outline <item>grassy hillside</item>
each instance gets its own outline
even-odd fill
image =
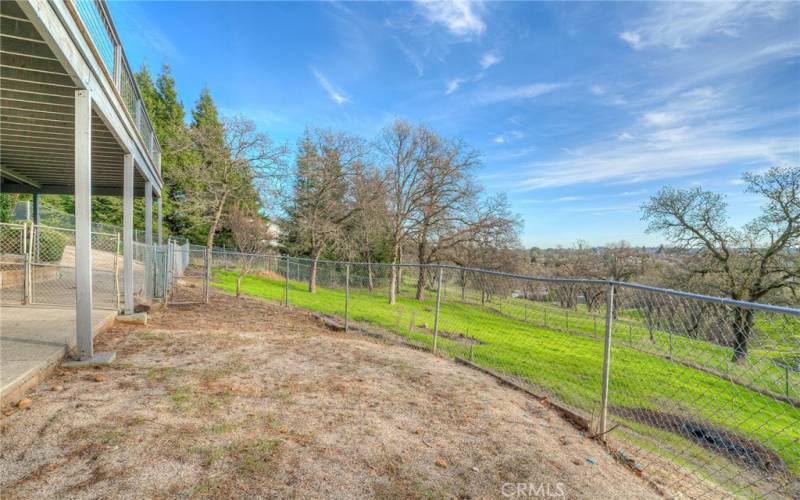
[[[624,312],[614,328],[609,402],[613,418],[639,433],[637,445],[661,450],[680,450],[669,458],[690,465],[717,463],[721,458],[682,436],[645,425],[646,417],[656,411],[703,423],[710,428],[730,431],[776,452],[794,474],[800,474],[800,409],[725,379],[728,375],[719,376],[691,367],[689,362],[715,370],[723,370],[729,355],[728,349],[706,342],[655,332],[652,339],[647,328],[633,320],[627,322]],[[565,311],[553,305],[530,307],[521,299],[492,300],[483,305],[461,302],[451,295],[441,304],[439,350],[449,355],[470,358],[478,364],[524,378],[561,401],[592,415],[598,415],[602,372],[604,320],[602,314],[576,310]],[[421,346],[431,347],[435,302],[433,296],[419,302],[402,293],[394,307],[387,303],[385,290],[351,290],[349,306],[351,320],[374,324],[394,332]],[[344,290],[321,288],[314,294],[307,293],[307,283],[291,281],[289,287],[290,303],[295,306],[334,315],[344,316]],[[284,280],[252,275],[243,279],[242,290],[246,295],[278,301],[284,297]],[[781,370],[758,378],[764,389],[779,392],[785,388]],[[214,274],[214,286],[230,292],[235,290],[236,273],[220,271]],[[673,355],[682,357],[688,363],[679,363],[662,356],[667,342],[671,342]],[[652,353],[641,347],[651,345]],[[794,378],[789,386],[797,388]]]

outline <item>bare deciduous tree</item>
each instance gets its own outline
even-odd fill
[[[194,158],[191,168],[187,168],[186,175],[190,177],[184,203],[190,210],[205,217],[209,222],[206,245],[210,250],[213,246],[214,238],[224,214],[235,202],[245,199],[258,200],[261,195],[270,192],[270,187],[286,178],[284,169],[286,148],[275,144],[266,134],[259,132],[252,121],[239,117],[224,120],[221,141],[219,128],[212,125],[199,125],[192,128],[189,141],[182,144]]]
[[[389,225],[389,235],[392,263],[389,288],[389,304],[395,304],[397,291],[399,284],[399,274],[397,264],[401,263],[403,246],[407,242],[413,215],[419,208],[423,195],[423,182],[422,171],[417,167],[420,160],[420,132],[405,121],[398,120],[382,130],[376,142],[376,149],[383,159],[386,182],[387,201],[390,216]]]
[[[241,283],[242,279],[251,272],[252,267],[258,258],[270,248],[275,236],[261,215],[254,209],[244,207],[238,203],[233,206],[228,217],[228,221],[234,242],[240,254],[239,258],[238,275],[236,285],[236,298],[240,298]]]
[[[312,261],[308,287],[310,293],[316,292],[317,263],[324,251],[341,241],[345,224],[359,208],[354,199],[353,178],[360,175],[365,169],[366,150],[362,141],[357,138],[329,130],[316,129],[308,132],[300,141],[297,162],[294,200],[288,209],[300,242],[309,251]]]
[[[715,291],[736,300],[757,301],[772,292],[788,288],[795,292],[800,288],[800,268],[797,257],[797,248],[800,244],[800,167],[776,167],[762,174],[745,174],[746,191],[764,198],[763,214],[739,229],[730,226],[727,214],[727,205],[722,195],[697,188],[684,190],[665,187],[642,206],[643,219],[649,222],[648,231],[662,233],[674,244],[694,253],[694,258],[689,260],[689,273],[702,277],[703,283]],[[733,361],[740,361],[746,358],[754,320],[752,310],[735,307],[731,321],[733,336]]]

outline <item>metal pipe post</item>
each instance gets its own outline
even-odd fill
[[[286,256],[285,283],[284,290],[285,294],[284,301],[284,305],[288,307],[289,303],[289,281],[290,263],[288,253]]]
[[[611,349],[611,341],[613,326],[614,285],[613,284],[608,287],[607,302],[606,327],[604,345],[601,403],[600,421],[598,432],[604,442],[607,429],[608,399],[609,379]]]
[[[441,297],[442,281],[442,277],[443,271],[441,265],[438,269],[438,274],[437,287],[436,300],[435,311],[434,326],[433,349],[433,353],[436,353],[437,349],[437,342],[439,326],[440,311]]]
[[[344,318],[345,324],[345,333],[349,333],[349,300],[350,278],[350,264],[346,264],[345,283],[345,314]]]

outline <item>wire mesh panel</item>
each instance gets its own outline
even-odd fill
[[[755,497],[776,495],[800,498],[800,317],[788,313],[696,298],[686,294],[670,294],[639,287],[621,285],[615,299],[609,391],[609,416],[620,427],[608,435],[613,448],[624,447],[629,455],[636,458],[637,467],[668,491],[678,489],[692,497],[729,495]]]
[[[210,283],[215,287],[229,293],[235,294],[240,287],[244,294],[281,303],[285,303],[287,284],[286,280],[287,264],[286,258],[277,254],[263,254],[244,253],[221,249],[214,249],[211,255],[210,264]],[[307,290],[307,281],[308,273],[304,271],[304,265],[290,259],[289,264],[289,273],[291,281],[291,288],[297,290]]]
[[[27,257],[27,230],[25,225],[19,224],[0,223],[0,304],[21,304],[25,302],[26,281],[28,276],[26,267]]]
[[[173,273],[170,288],[170,304],[194,304],[207,302],[208,283],[211,263],[209,260],[211,256],[206,247],[189,244],[173,248],[173,260],[185,265],[182,271]]]
[[[58,228],[41,225],[34,225],[31,230],[30,257],[30,286],[29,299],[31,303],[41,304],[71,306],[75,305],[76,274],[75,265],[75,230]],[[92,247],[91,255],[93,304],[95,308],[116,310],[119,306],[119,269],[120,265],[119,250],[119,234],[92,233],[91,241]]]

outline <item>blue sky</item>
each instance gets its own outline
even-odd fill
[[[307,125],[333,127],[369,138],[397,116],[428,124],[445,135],[462,138],[483,153],[483,165],[477,175],[488,192],[506,192],[514,210],[524,218],[523,244],[541,246],[570,245],[580,238],[599,245],[624,239],[636,244],[658,244],[662,238],[645,234],[637,207],[663,185],[695,186],[726,193],[734,222],[740,224],[758,214],[758,201],[742,193],[740,174],[777,165],[800,164],[800,3],[729,3],[513,3],[459,1],[434,3],[115,2],[110,7],[132,66],[171,64],[183,102],[190,108],[203,85],[207,85],[224,113],[248,116],[275,139],[293,144]]]

